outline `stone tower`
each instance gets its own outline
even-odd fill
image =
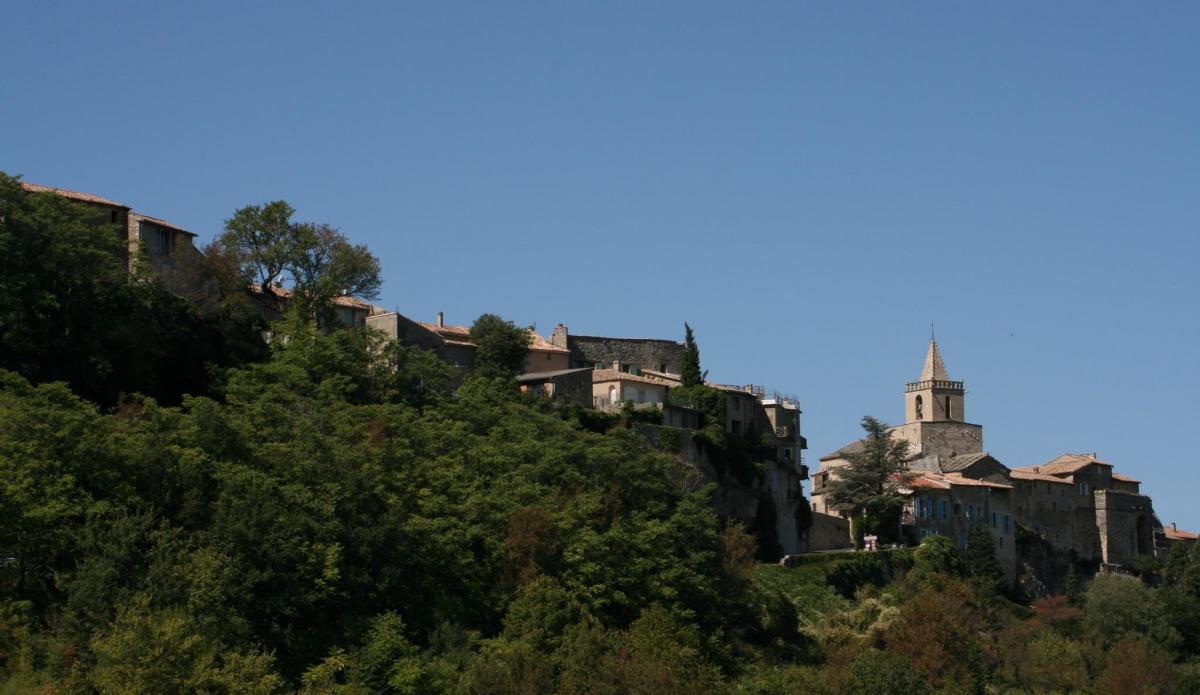
[[[945,460],[958,455],[982,452],[982,427],[965,421],[965,390],[963,381],[954,381],[949,378],[936,340],[931,337],[921,375],[917,381],[907,383],[905,387],[905,423],[892,429],[893,436],[909,440],[911,446],[910,453],[915,456],[937,456]]]
[[[931,339],[919,381],[907,383],[905,389],[905,423],[911,423],[921,421],[930,422],[949,421],[964,422],[964,391],[963,381],[950,381],[935,338]]]

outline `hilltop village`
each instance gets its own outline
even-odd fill
[[[700,406],[675,396],[680,385],[685,344],[674,339],[576,335],[561,322],[545,337],[529,327],[529,344],[523,372],[516,377],[518,389],[527,395],[605,413],[652,413],[638,432],[650,440],[674,442],[668,449],[716,485],[712,500],[719,515],[741,519],[772,547],[765,555],[775,557],[851,548],[861,541],[827,493],[831,480],[865,447],[860,439],[822,456],[815,472],[806,463],[798,398],[755,385],[704,384],[722,395],[723,431],[748,443],[755,467],[739,476],[722,452],[716,452],[697,435],[705,416]],[[907,472],[898,488],[905,499],[899,537],[910,545],[936,534],[965,549],[971,529],[984,525],[993,535],[997,557],[1011,583],[1027,570],[1021,550],[1022,537],[1106,573],[1130,568],[1144,555],[1164,560],[1173,543],[1193,544],[1197,535],[1161,523],[1139,481],[1124,475],[1097,453],[1063,453],[1034,464],[1010,466],[984,448],[983,426],[966,421],[964,381],[950,378],[936,340],[931,339],[919,378],[904,385],[904,423],[891,428],[890,437],[908,442]],[[198,255],[193,232],[100,196],[23,182],[26,191],[56,193],[95,210],[94,222],[120,228],[127,268],[143,262],[170,287],[184,283],[187,260]],[[333,299],[333,315],[345,328],[377,330],[393,341],[430,350],[465,374],[474,368],[476,349],[468,326],[448,323],[440,311],[433,322],[423,322],[352,297]],[[290,298],[288,290],[277,286],[256,290],[266,316],[277,317]],[[811,500],[805,497],[803,483],[811,478]]]

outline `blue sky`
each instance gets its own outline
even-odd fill
[[[467,323],[486,310],[547,331],[560,321],[578,333],[680,338],[685,319],[695,327],[709,376],[727,383],[760,383],[800,395],[811,460],[855,437],[862,414],[900,421],[903,383],[918,376],[932,320],[951,375],[968,383],[967,417],[985,427],[985,448],[1010,466],[1039,464],[1063,452],[1094,452],[1144,482],[1162,519],[1200,530],[1195,489],[1200,448],[1197,301],[1200,204],[1200,7],[1193,3],[731,3],[324,3],[48,3],[6,3],[0,94],[0,168],[35,182],[94,192],[213,237],[234,208],[285,197],[304,219],[334,224],[381,256],[386,282],[379,303],[426,321],[441,309],[450,322]]]

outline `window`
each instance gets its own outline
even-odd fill
[[[667,367],[666,363],[661,363],[659,366],[659,371],[662,372],[666,373],[667,371]]]
[[[945,500],[940,500],[939,503],[939,518],[943,519],[947,518],[947,514],[948,502]]]
[[[618,402],[618,395],[617,390],[615,386],[609,386],[609,397],[610,403],[615,404]]]
[[[951,399],[948,395],[945,399],[945,415],[947,419],[952,419]]]
[[[975,510],[974,505],[968,505],[967,512],[967,519],[972,521],[975,517]]]
[[[991,516],[991,524],[993,528],[997,527],[997,513],[992,511]]]
[[[736,420],[732,420],[731,425],[732,432],[735,434],[740,434],[741,430],[741,421],[734,419]]]
[[[1003,518],[1003,532],[1006,534],[1010,533],[1011,521],[1010,515],[1006,514]]]
[[[954,516],[958,517],[962,515],[962,510],[961,503],[954,503]]]
[[[915,404],[916,420],[923,420],[923,399],[921,395],[917,395],[915,399]]]

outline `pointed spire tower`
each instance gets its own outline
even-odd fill
[[[965,389],[962,381],[951,381],[948,375],[935,337],[931,336],[919,381],[907,383],[905,390],[906,422],[964,422],[964,403]]]

